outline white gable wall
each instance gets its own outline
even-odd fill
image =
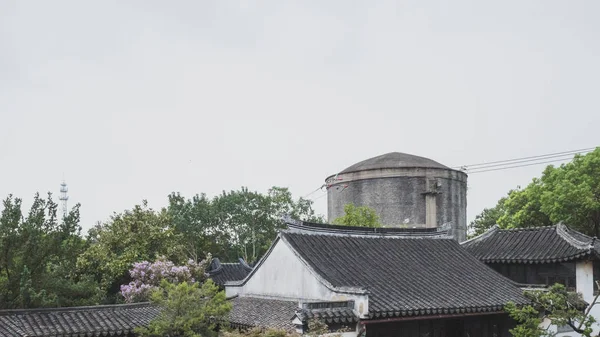
[[[318,279],[283,240],[278,240],[268,256],[243,285],[239,286],[225,285],[227,297],[236,295],[243,296],[255,296],[297,300],[302,301],[338,301],[355,300],[355,309],[361,317],[368,314],[368,295],[339,293],[330,289]]]

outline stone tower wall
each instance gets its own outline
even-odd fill
[[[396,168],[392,169],[378,169],[340,174],[335,178],[329,180],[328,196],[328,221],[331,222],[336,218],[344,214],[344,206],[349,203],[358,206],[368,206],[374,209],[380,217],[380,221],[386,226],[401,227],[438,227],[446,223],[452,223],[454,236],[460,243],[466,239],[466,207],[467,175],[463,172],[449,169],[429,168]]]

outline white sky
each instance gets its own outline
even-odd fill
[[[0,0],[0,198],[12,193],[29,201],[36,191],[57,193],[64,174],[70,189],[70,203],[82,202],[82,224],[86,228],[145,199],[156,209],[166,204],[168,194],[176,190],[187,196],[203,192],[210,196],[243,186],[264,192],[272,185],[289,187],[296,197],[306,195],[322,184],[326,177],[358,161],[394,150],[424,156],[451,166],[543,154],[599,145],[600,39],[600,1],[318,1],[65,1]],[[468,206],[469,220],[517,185],[524,185],[541,172],[542,166],[472,175],[469,179]],[[326,214],[326,198],[316,199],[316,211]]]

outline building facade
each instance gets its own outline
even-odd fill
[[[234,301],[230,320],[233,324],[244,327],[258,326],[283,328],[305,333],[310,319],[320,318],[326,321],[333,332],[344,326],[349,329],[345,336],[447,336],[509,336],[508,329],[514,324],[503,311],[504,305],[511,301],[520,304],[529,303],[519,288],[462,249],[446,230],[433,228],[416,231],[399,228],[361,228],[292,222],[278,236],[266,254],[244,280],[225,283],[226,295]]]
[[[585,302],[592,303],[598,291],[595,281],[600,279],[600,246],[596,239],[570,229],[561,223],[554,226],[533,228],[513,229],[501,229],[495,226],[483,234],[470,240],[463,242],[462,246],[474,256],[499,273],[519,284],[524,288],[535,287],[539,290],[557,283],[563,284],[568,290],[579,293]],[[579,336],[568,326],[551,326],[550,329],[558,333],[556,337]],[[596,319],[600,319],[600,307],[594,305],[590,312]],[[600,326],[596,323],[594,327],[594,333],[599,334]]]

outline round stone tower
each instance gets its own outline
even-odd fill
[[[351,204],[358,206],[367,206],[375,210],[384,226],[418,228],[439,227],[448,223],[452,228],[454,237],[460,242],[466,240],[466,207],[467,173],[450,168],[430,159],[403,153],[392,152],[359,162],[326,179],[328,203],[328,218],[329,222],[344,214],[344,205]]]

